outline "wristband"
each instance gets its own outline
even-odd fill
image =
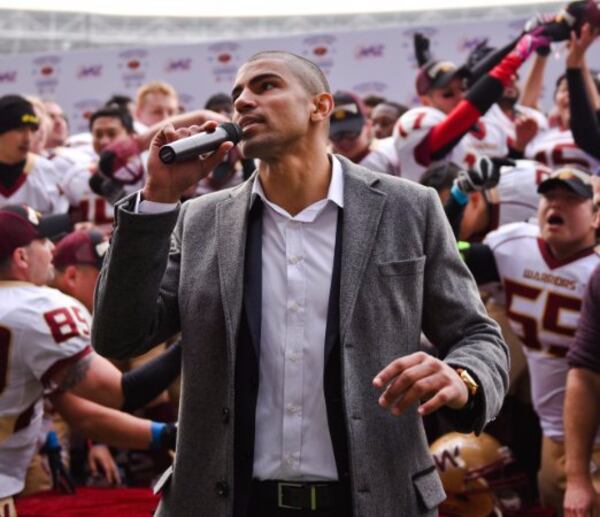
[[[463,192],[455,183],[450,190],[452,196],[459,205],[463,206],[467,204],[469,200],[469,199],[468,195]]]
[[[149,446],[150,450],[157,450],[161,448],[161,436],[167,424],[164,423],[157,422],[151,421],[151,440]]]

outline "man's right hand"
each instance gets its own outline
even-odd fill
[[[165,165],[159,158],[159,149],[164,145],[197,133],[214,131],[218,124],[214,121],[210,121],[198,126],[176,129],[171,125],[166,126],[153,137],[150,147],[150,153],[148,161],[148,177],[143,192],[144,200],[166,203],[175,203],[179,201],[183,193],[191,186],[210,173],[223,159],[225,155],[235,144],[226,141],[213,153],[204,157],[199,157],[195,160]]]
[[[590,480],[580,482],[570,481],[567,483],[564,501],[564,512],[566,517],[600,517],[600,495],[594,491],[594,487]]]

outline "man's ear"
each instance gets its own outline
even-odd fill
[[[12,259],[15,265],[20,269],[27,268],[29,264],[28,259],[28,255],[26,247],[17,247],[12,254]]]
[[[334,106],[334,102],[332,94],[328,92],[325,92],[318,94],[313,97],[313,109],[311,115],[311,120],[315,122],[326,120],[331,114],[333,110]]]
[[[77,266],[73,265],[68,265],[65,269],[63,275],[64,279],[70,289],[74,288],[77,285],[77,281],[79,272]]]

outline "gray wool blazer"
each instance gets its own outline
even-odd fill
[[[340,327],[342,382],[353,502],[355,517],[434,515],[445,494],[431,457],[416,404],[397,418],[377,405],[378,391],[371,386],[374,375],[395,358],[420,350],[421,330],[433,342],[446,362],[472,371],[480,384],[480,402],[471,412],[443,410],[461,431],[479,430],[498,413],[508,385],[508,353],[497,325],[486,315],[473,280],[457,251],[456,243],[435,191],[392,176],[374,173],[339,156],[344,172],[344,215],[340,295]],[[176,211],[153,215],[132,213],[127,198],[116,212],[116,227],[96,291],[93,343],[99,354],[120,359],[137,355],[182,330],[182,391],[176,459],[172,479],[164,491],[157,516],[231,516],[233,507],[233,409],[229,418],[223,418],[224,409],[234,408],[234,370],[237,334],[240,327],[247,218],[255,176],[237,187],[189,201]]]

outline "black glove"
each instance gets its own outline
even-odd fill
[[[75,494],[75,485],[69,473],[62,462],[61,453],[61,447],[57,436],[54,431],[49,431],[47,435],[45,443],[41,450],[41,452],[47,455],[49,465],[52,478],[52,484],[54,490],[62,493]]]
[[[432,59],[430,48],[430,41],[423,33],[415,32],[413,38],[414,50],[416,59],[419,67],[421,67]]]
[[[477,159],[476,163],[472,167],[467,170],[461,170],[456,178],[454,183],[463,193],[467,194],[472,192],[492,189],[498,184],[500,177],[500,166],[494,162],[491,158],[484,156]]]

